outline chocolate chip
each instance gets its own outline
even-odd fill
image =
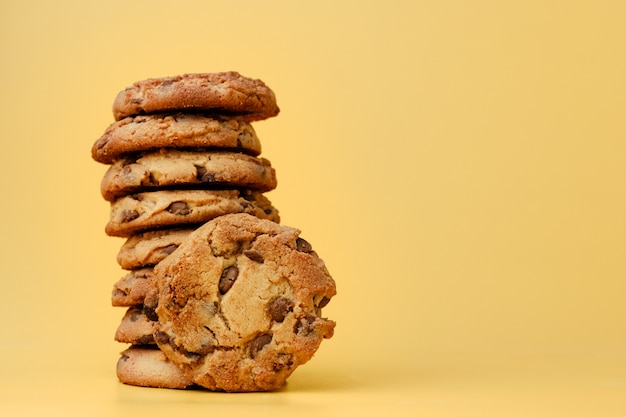
[[[187,203],[181,201],[177,201],[172,203],[168,206],[166,210],[170,213],[177,215],[186,215],[190,213],[191,211]]]
[[[284,369],[289,367],[285,364],[274,362],[272,365],[272,371],[275,371],[273,372],[278,373],[282,371]]]
[[[240,191],[240,197],[248,201],[253,202],[255,201],[255,195],[253,194],[249,191]]]
[[[139,217],[140,215],[138,211],[134,210],[123,210],[121,214],[121,221],[122,223],[126,223],[131,221]]]
[[[294,327],[294,333],[301,336],[307,336],[311,335],[314,331],[312,324],[315,322],[315,317],[311,316],[307,316],[299,319],[296,323]]]
[[[202,356],[202,354],[194,352],[185,351],[184,349],[181,349],[181,352],[186,358],[192,362],[197,362],[201,360]]]
[[[154,321],[158,321],[158,316],[155,311],[155,308],[154,308],[144,305],[143,310],[143,312],[149,320]]]
[[[289,312],[293,311],[294,303],[290,299],[283,297],[278,297],[270,303],[268,311],[270,316],[274,321],[279,322],[283,322],[286,316]]]
[[[135,322],[140,319],[143,315],[143,312],[141,307],[132,307],[129,311],[129,318],[131,322]]]
[[[187,360],[193,364],[195,364],[201,361],[202,359],[202,354],[194,352],[189,352],[183,349],[178,349],[185,357]]]
[[[299,237],[296,240],[296,249],[301,252],[310,253],[313,249],[312,250],[312,245],[307,241],[306,240]]]
[[[196,169],[196,177],[198,181],[205,183],[210,183],[215,182],[215,174],[211,172],[210,174],[205,167],[196,165],[195,167]]]
[[[206,342],[200,346],[200,349],[193,353],[196,353],[202,355],[206,355],[211,353],[215,351],[215,347],[212,343],[208,342]]]
[[[156,290],[150,289],[147,293],[144,299],[144,307],[147,307],[151,309],[155,309],[158,305],[158,293]]]
[[[258,263],[262,263],[264,262],[264,258],[262,254],[258,251],[254,250],[246,250],[243,254],[253,261]]]
[[[326,297],[323,297],[320,301],[317,307],[319,308],[323,308],[324,307],[330,302],[330,298]]]
[[[154,337],[158,344],[168,344],[169,342],[169,336],[164,332],[159,330],[154,333]]]
[[[152,334],[148,334],[150,335],[143,335],[138,338],[134,341],[134,344],[143,345],[155,344],[154,338]]]
[[[186,349],[182,346],[172,343],[168,337],[166,343],[173,349],[177,352],[185,357],[189,362],[195,363],[199,362],[202,358],[202,354],[197,352],[190,351]],[[161,343],[161,337],[158,330],[155,334],[155,339]],[[167,337],[167,335],[164,336]]]
[[[177,249],[179,245],[175,244],[171,244],[169,245],[164,247],[160,249],[161,252],[166,254],[167,255],[171,254],[172,253]]]
[[[229,266],[223,270],[218,286],[220,294],[224,294],[232,287],[238,276],[239,272],[238,268],[235,266]]]
[[[159,185],[159,181],[157,180],[152,172],[150,172],[147,176],[147,178],[144,177],[141,181],[141,185],[146,186],[154,186]]]
[[[249,343],[250,351],[251,355],[253,356],[260,351],[261,351],[264,346],[270,343],[272,339],[272,335],[268,333],[263,333],[258,335]]]
[[[293,355],[284,353],[279,353],[276,358],[276,359],[272,364],[272,370],[277,373],[278,373],[286,369],[290,369],[293,365]]]

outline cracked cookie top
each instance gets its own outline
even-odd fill
[[[155,341],[170,360],[180,366],[195,383],[212,390],[237,391],[262,391],[278,389],[298,366],[308,361],[318,348],[322,340],[333,335],[335,323],[321,316],[321,310],[336,293],[335,282],[310,244],[299,236],[299,230],[246,214],[231,214],[216,218],[197,229],[174,252],[155,267],[158,304],[155,309],[158,319]]]
[[[101,191],[105,200],[112,201],[123,196],[140,192],[164,189],[205,189],[233,188],[253,190],[265,192],[273,190],[277,184],[276,173],[267,159],[233,152],[218,152],[184,151],[168,149],[162,149],[156,152],[137,154],[120,159],[110,166],[101,181]]]
[[[186,74],[175,76],[149,79],[136,82],[119,93],[113,104],[113,113],[116,120],[120,120],[128,116],[168,111],[186,111],[205,112],[232,115],[238,115],[249,121],[261,120],[278,115],[279,111],[273,91],[260,80],[245,77],[234,71],[227,72]]]
[[[216,115],[209,116],[200,114],[179,113],[163,113],[128,117],[109,125],[101,137],[93,143],[91,151],[92,157],[95,161],[106,164],[111,164],[129,154],[154,150],[167,149],[187,149],[224,150],[240,152],[255,156],[261,154],[261,143],[250,123],[237,117],[227,117]]]

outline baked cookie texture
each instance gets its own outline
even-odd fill
[[[240,188],[265,192],[273,190],[277,184],[276,173],[268,160],[234,152],[208,152],[169,150],[161,150],[155,152],[130,156],[119,159],[111,165],[105,174],[101,183],[101,191],[105,200],[112,201],[123,196],[145,191],[180,188],[187,189],[199,189]]]
[[[140,305],[136,305],[128,308],[117,329],[115,335],[115,340],[122,343],[126,343],[138,345],[143,345],[154,344],[154,334],[156,326],[156,322],[149,317],[144,310],[144,306]]]
[[[336,323],[322,316],[322,309],[336,293],[335,284],[324,263],[297,229],[280,225],[280,214],[264,194],[278,187],[276,173],[269,161],[261,156],[261,143],[251,123],[278,115],[279,111],[273,91],[260,81],[232,72],[190,74],[139,81],[119,93],[113,104],[114,120],[92,146],[90,155],[96,161],[109,166],[100,183],[101,196],[110,204],[110,218],[104,229],[107,235],[125,238],[116,260],[125,273],[112,287],[111,305],[127,308],[114,334],[115,341],[130,345],[119,357],[116,374],[121,383],[139,386],[180,389],[192,386],[227,392],[269,391],[279,389],[296,368],[310,360],[324,339],[332,337]]]
[[[128,237],[134,234],[159,229],[197,225],[221,215],[235,213],[248,213],[278,222],[280,218],[278,212],[261,192],[234,190],[163,190],[158,191],[134,194],[120,198],[111,203],[111,210],[110,219],[105,228],[105,232],[111,236]]]
[[[124,383],[137,386],[176,389],[183,389],[193,384],[176,365],[169,361],[163,353],[155,347],[140,345],[133,345],[122,352],[117,364],[116,372],[119,380]]]
[[[110,125],[103,134],[92,146],[92,158],[99,163],[112,164],[119,158],[129,153],[141,152],[159,149],[175,149],[196,148],[218,150],[231,150],[257,156],[261,153],[261,144],[251,124],[237,117],[227,117],[216,115],[209,116],[200,114],[179,113],[165,114],[144,115],[125,118]]]
[[[292,372],[311,358],[323,340],[333,335],[335,322],[322,317],[321,310],[336,293],[335,283],[324,264],[307,241],[301,238],[299,230],[245,214],[223,215],[202,225],[183,242],[179,248],[155,267],[156,284],[158,289],[157,322],[154,341],[172,362],[178,364],[195,383],[208,389],[232,392],[277,390]]]
[[[117,255],[117,260],[120,266],[126,270],[132,270],[149,266],[153,266],[157,264],[176,249],[187,237],[195,228],[189,228],[187,229],[174,229],[156,230],[143,233],[134,234],[127,239],[121,247]]]
[[[148,114],[156,112],[184,110],[185,111],[197,111],[234,115],[239,115],[250,122],[276,116],[279,112],[274,93],[262,81],[245,77],[234,71],[227,72],[188,74],[176,76],[150,79],[137,82],[120,92],[113,103],[113,113],[116,121],[132,115]]]
[[[146,297],[148,293],[153,286],[155,281],[153,267],[147,267],[130,271],[114,284],[111,297],[112,306],[129,307],[143,305]]]

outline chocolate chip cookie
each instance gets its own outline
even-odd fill
[[[122,269],[131,270],[155,265],[173,252],[194,229],[189,227],[188,229],[168,229],[151,231],[130,236],[121,247],[117,255],[117,260]]]
[[[147,267],[130,271],[114,284],[112,292],[112,306],[130,307],[144,304],[148,292],[153,288],[155,279],[152,267]]]
[[[105,232],[111,236],[128,237],[134,234],[158,229],[171,228],[182,228],[200,224],[221,215],[233,213],[249,213],[261,218],[279,222],[278,211],[272,206],[270,201],[260,192],[240,190],[164,190],[134,194],[120,198],[111,203],[111,217],[105,228]]]
[[[136,82],[119,93],[114,102],[113,113],[116,121],[128,116],[168,111],[205,112],[224,114],[239,115],[250,121],[260,120],[275,116],[280,112],[273,91],[260,80],[245,77],[234,71],[229,72],[186,74],[175,76],[149,79]]]
[[[169,388],[204,387],[212,390],[234,392],[278,390],[293,372],[312,357],[324,339],[332,337],[336,323],[322,316],[322,310],[336,293],[335,283],[322,260],[296,228],[281,226],[278,212],[263,194],[277,187],[276,172],[267,159],[260,158],[261,144],[251,123],[278,115],[279,111],[274,94],[262,81],[245,77],[236,72],[190,74],[139,81],[118,93],[112,108],[115,120],[91,148],[92,159],[110,166],[101,182],[101,194],[110,204],[110,218],[104,230],[108,235],[127,238],[116,258],[126,274],[114,284],[110,303],[127,309],[116,331],[114,340],[132,345],[121,354],[116,368],[120,382],[140,386]]]
[[[111,201],[126,195],[160,189],[199,189],[240,188],[265,192],[273,190],[277,183],[275,171],[268,160],[234,152],[211,152],[168,150],[163,150],[125,157],[117,160],[106,172],[101,183],[101,191],[105,200]]]
[[[161,149],[177,149],[194,148],[220,150],[230,150],[257,156],[261,153],[261,144],[251,124],[241,119],[216,115],[208,116],[199,114],[181,113],[165,114],[144,115],[125,118],[110,125],[103,134],[93,145],[91,151],[93,159],[104,164],[110,164],[125,154]]]
[[[193,382],[186,377],[182,370],[170,361],[167,358],[160,350],[155,347],[135,345],[130,347],[122,352],[117,364],[116,372],[119,380],[123,383],[136,386],[147,387],[161,388],[182,389],[193,385]]]
[[[194,383],[212,390],[235,391],[262,391],[279,389],[298,366],[308,361],[317,350],[322,340],[333,335],[335,323],[321,316],[322,309],[336,293],[335,282],[310,244],[299,236],[299,230],[246,214],[231,214],[218,217],[197,228],[174,252],[155,267],[158,303],[155,309],[158,320],[154,339],[168,359],[179,366]]]
[[[144,310],[143,305],[137,305],[128,308],[117,329],[115,335],[115,340],[122,343],[125,343],[141,345],[154,344],[154,337],[153,337],[156,326],[156,322],[149,317]]]

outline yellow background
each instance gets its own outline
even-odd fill
[[[0,180],[1,280],[0,407],[1,415],[215,415],[317,415],[540,416],[626,416],[626,194],[626,2],[618,0],[426,1],[60,1],[0,1]],[[91,160],[90,147],[112,121],[111,104],[120,90],[138,80],[190,72],[212,72],[232,69],[266,82],[275,92],[282,111],[278,117],[254,124],[267,158],[277,170],[279,186],[267,196],[280,211],[283,224],[300,228],[324,260],[336,280],[339,293],[324,313],[338,322],[335,337],[323,343],[314,360],[298,369],[282,392],[238,395],[145,389],[118,384],[113,370],[121,347],[112,337],[124,310],[110,306],[111,285],[124,275],[114,259],[123,240],[103,234],[109,210],[98,189],[106,167]]]

